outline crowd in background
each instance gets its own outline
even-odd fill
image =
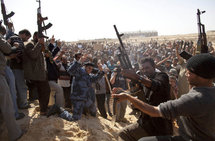
[[[74,85],[80,82],[80,86],[91,88],[87,89],[85,101],[82,114],[87,114],[89,111],[92,116],[97,115],[95,108],[96,103],[100,115],[106,119],[108,115],[111,116],[116,115],[116,122],[123,122],[127,105],[127,101],[116,103],[116,101],[110,102],[111,96],[111,90],[114,88],[118,88],[118,93],[128,90],[131,91],[134,89],[130,84],[131,81],[120,74],[121,69],[118,57],[119,53],[119,43],[115,41],[98,42],[94,41],[74,43],[65,43],[55,39],[54,36],[45,42],[43,38],[38,38],[36,31],[33,35],[26,29],[25,29],[16,34],[12,32],[7,32],[7,43],[16,48],[16,51],[12,53],[7,52],[3,52],[7,60],[7,65],[0,68],[4,70],[5,77],[10,90],[9,93],[12,100],[10,104],[14,107],[5,107],[6,109],[11,108],[14,113],[14,118],[17,120],[24,118],[25,115],[18,110],[31,108],[30,103],[35,100],[39,100],[40,109],[39,110],[41,115],[46,115],[50,106],[54,104],[61,108],[64,112],[63,108],[72,113],[81,105],[80,101],[81,99],[71,99],[73,93],[75,88]],[[183,41],[179,40],[175,41],[171,41],[159,42],[155,40],[152,40],[148,42],[140,42],[135,44],[129,43],[124,43],[125,48],[134,70],[141,75],[142,71],[141,65],[141,60],[148,57],[153,58],[156,65],[156,71],[168,73],[169,78],[171,99],[176,99],[189,91],[189,86],[185,76],[185,70],[186,58],[184,58],[179,54],[184,51],[189,52],[189,55],[195,55],[196,47],[192,41]],[[93,68],[88,75],[95,76],[100,72],[104,73],[99,79],[92,83],[92,86],[85,86],[84,82],[85,78],[80,78],[80,81],[77,80],[80,74],[76,74],[71,68],[77,61],[80,68],[82,67],[86,68],[92,66]],[[214,49],[210,43],[209,49],[210,53],[214,55]],[[22,131],[18,131],[18,134],[15,138],[19,137]],[[86,93],[84,89],[79,93]],[[2,28],[2,41],[4,34]],[[74,71],[82,71],[78,69]],[[29,40],[33,37],[32,41]]]

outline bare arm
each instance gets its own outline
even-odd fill
[[[169,56],[167,57],[156,64],[156,66],[160,66],[160,65],[168,60],[171,56]]]
[[[116,82],[115,81],[117,73],[115,71],[112,77],[111,76],[110,82],[112,85]]]
[[[120,93],[122,94],[113,94],[113,97],[118,99],[118,101],[129,100],[133,105],[134,106],[140,110],[140,111],[145,113],[146,114],[147,114],[152,117],[161,117],[161,115],[159,111],[158,107],[150,105],[132,96],[125,93]]]
[[[179,60],[183,60],[183,59],[179,54],[179,50],[178,52],[179,45],[177,43],[176,48],[176,55],[178,59]]]
[[[61,51],[59,55],[55,57],[54,61],[55,59],[55,61],[60,60],[65,53],[64,51]]]
[[[146,86],[147,87],[151,87],[152,83],[153,82],[149,79],[144,77],[142,77],[137,74],[136,73],[134,70],[123,70],[122,73],[122,75],[126,77],[127,78],[131,79],[132,80],[136,80],[140,82]]]

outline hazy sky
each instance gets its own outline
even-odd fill
[[[120,32],[157,30],[159,35],[170,35],[192,33],[197,33],[197,18],[196,14],[198,9],[207,11],[201,17],[201,22],[206,25],[206,30],[215,30],[215,0],[41,0],[42,12],[42,16],[48,16],[49,20],[45,21],[46,25],[50,21],[53,25],[47,32],[49,37],[54,34],[57,39],[68,41],[73,41],[85,39],[106,38],[117,38],[113,27],[115,23]],[[10,19],[13,21],[16,33],[25,28],[30,30],[32,33],[37,30],[37,23],[36,23],[38,3],[36,0],[4,0],[8,12],[14,11],[15,15]]]

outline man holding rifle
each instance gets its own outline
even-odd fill
[[[139,81],[143,86],[143,92],[142,97],[146,97],[139,100],[137,101],[144,101],[149,104],[154,106],[158,106],[161,103],[170,100],[170,89],[168,76],[166,73],[162,72],[155,72],[155,64],[153,59],[151,58],[146,58],[141,61],[142,69],[144,76],[140,76],[136,74],[133,70],[123,70],[122,73],[124,76],[133,80]],[[172,134],[172,124],[171,120],[164,119],[160,117],[151,117],[142,112],[137,122],[124,128],[124,129],[119,132],[119,140],[132,141],[138,140],[139,139],[144,136],[166,135],[168,135]],[[120,99],[126,95],[123,94],[117,94],[120,95],[114,94],[113,96]],[[127,100],[127,96],[126,99],[122,99]]]
[[[40,109],[40,113],[41,115],[45,115],[47,111],[47,108],[49,100],[50,93],[50,89],[47,78],[47,72],[45,68],[44,56],[42,52],[42,48],[44,45],[44,38],[40,37],[39,39],[38,36],[38,32],[35,32],[33,36],[33,40],[29,42],[25,43],[24,51],[23,56],[24,64],[23,62],[24,73],[25,79],[31,81],[36,86],[38,90],[38,94]],[[49,54],[44,54],[47,55]]]
[[[148,104],[137,99],[127,94],[113,94],[113,98],[118,98],[119,101],[125,100],[129,100],[133,105],[144,113],[151,117],[165,118],[170,119],[178,118],[179,128],[179,136],[172,136],[170,133],[169,136],[159,135],[146,135],[151,137],[146,137],[139,139],[142,141],[185,141],[190,140],[201,141],[205,140],[209,141],[215,140],[215,113],[214,109],[215,103],[215,88],[213,82],[214,77],[215,79],[215,57],[211,55],[203,53],[192,57],[188,60],[187,65],[187,70],[186,75],[188,79],[189,84],[193,86],[188,93],[175,100],[165,102],[160,104],[156,106],[150,103]],[[152,81],[146,79],[142,79],[142,78],[132,73],[127,75],[134,79],[138,79],[148,87],[153,85]],[[141,132],[142,136],[145,132]],[[126,70],[124,73],[128,73]],[[162,126],[159,127],[163,128]]]
[[[118,59],[119,59],[122,66],[123,70],[122,74],[133,81],[133,83],[138,83],[138,80],[143,86],[142,85],[143,91],[143,93],[139,98],[149,104],[156,106],[163,102],[170,100],[170,92],[169,79],[167,74],[162,72],[155,72],[155,66],[156,66],[153,59],[151,58],[146,58],[141,61],[143,76],[139,76],[132,68],[131,63],[127,54],[124,46],[120,37],[124,35],[119,33],[115,25],[114,24],[114,28],[116,32],[116,34],[119,40],[121,47],[118,48],[120,53],[119,52]],[[141,115],[136,123],[133,124],[128,126],[124,129],[119,132],[119,140],[131,141],[135,141],[139,139],[144,136],[163,135],[167,135],[172,134],[172,125],[170,120],[163,119],[159,117],[157,117],[153,118],[143,113],[141,113]],[[113,89],[113,93],[117,93],[116,89]],[[115,97],[117,98],[116,94]],[[145,76],[147,77],[142,77]]]

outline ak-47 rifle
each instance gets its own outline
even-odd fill
[[[40,0],[37,0],[35,1],[39,2],[39,6],[37,10],[37,18],[38,32],[38,37],[41,38],[46,38],[47,40],[48,37],[44,35],[43,36],[43,32],[44,30],[46,34],[46,30],[50,28],[52,25],[53,24],[49,23],[46,25],[45,25],[44,21],[48,19],[48,17],[42,17],[41,12],[41,4]]]
[[[4,25],[8,28],[8,22],[9,18],[10,18],[15,14],[12,10],[9,14],[6,14],[6,10],[4,2],[4,0],[1,0],[1,7],[3,18]]]
[[[116,25],[114,25],[114,28],[117,36],[120,43],[120,44],[119,48],[118,46],[119,52],[117,55],[120,62],[121,67],[124,69],[132,69],[132,66],[127,53],[122,41],[121,38],[124,34],[119,34],[118,30],[117,29]],[[131,85],[136,84],[140,83],[136,80],[132,80]]]
[[[119,51],[118,55],[117,55],[120,62],[120,64],[123,69],[131,69],[132,67],[131,63],[127,54],[125,48],[121,39],[121,37],[125,34],[119,34],[119,33],[117,29],[116,25],[113,25],[117,36],[120,43],[120,46],[118,47]],[[116,119],[116,115],[113,115],[112,120],[113,125],[115,125]],[[114,110],[115,112],[117,111],[117,107],[116,105]],[[119,93],[118,91],[117,93]]]
[[[118,30],[117,29],[116,25],[114,25],[114,28],[117,36],[120,43],[120,46],[117,48],[119,49],[118,58],[120,62],[120,66],[121,65],[123,69],[131,69],[132,67],[132,66],[127,53],[126,52],[125,48],[121,39],[121,37],[125,34],[119,34]]]
[[[197,48],[196,52],[197,54],[202,53],[208,53],[207,39],[205,31],[205,25],[201,23],[200,16],[202,14],[206,12],[204,11],[200,11],[198,8],[197,11],[197,19],[198,31],[198,35]]]
[[[46,30],[50,28],[52,25],[53,24],[49,23],[46,25],[45,25],[44,21],[48,19],[48,17],[42,17],[41,12],[41,4],[40,0],[36,0],[39,4],[39,6],[37,10],[37,17],[38,33],[38,38],[44,38],[48,39],[48,37],[43,34],[43,32],[44,30],[46,34]],[[51,63],[53,63],[53,58],[52,53],[51,53],[46,45],[43,45],[42,50],[44,53],[48,53],[49,58]]]

